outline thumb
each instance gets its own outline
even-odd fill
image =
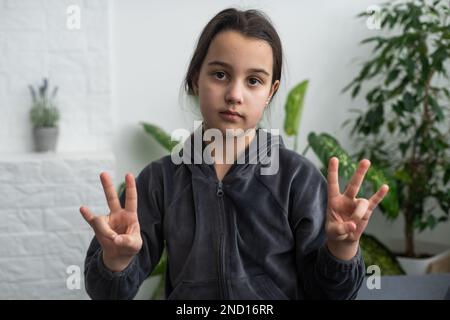
[[[109,225],[106,220],[106,216],[101,216],[94,218],[92,221],[92,227],[97,235],[105,237],[112,240],[117,236],[117,234]]]

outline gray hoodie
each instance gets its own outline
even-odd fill
[[[191,160],[176,165],[170,155],[153,162],[143,169],[136,179],[138,195],[138,214],[143,242],[143,247],[126,269],[113,274],[103,265],[101,248],[95,236],[90,245],[85,262],[85,284],[87,292],[92,299],[132,299],[142,283],[151,273],[158,263],[165,245],[167,249],[168,261],[165,277],[165,295],[167,299],[354,299],[364,278],[365,268],[360,249],[350,261],[343,261],[331,255],[326,246],[325,224],[327,201],[327,181],[311,161],[295,152],[285,148],[282,138],[258,128],[256,137],[231,167],[222,181],[218,180],[213,164],[195,162],[196,157],[202,154],[206,144],[195,145],[194,138],[200,127],[187,139],[183,149],[177,154]],[[125,193],[119,198],[124,207]],[[278,168],[275,173],[264,168]]]

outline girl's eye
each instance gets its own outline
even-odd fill
[[[258,79],[253,77],[252,79],[251,77],[249,81],[252,86],[256,86],[258,83],[261,84],[263,83]],[[254,82],[255,81],[257,82]]]
[[[219,71],[215,72],[212,73],[212,74],[216,79],[221,80],[225,80],[227,76],[225,72]],[[249,82],[252,87],[259,85],[257,84],[262,84],[262,80],[261,82],[258,78],[253,77],[249,79]]]
[[[214,76],[215,75],[217,79],[222,80],[224,79],[225,75],[225,73],[223,72],[218,71],[220,72],[214,72]]]

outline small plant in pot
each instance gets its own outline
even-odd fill
[[[32,98],[32,107],[30,111],[30,119],[33,126],[33,134],[35,147],[35,151],[42,152],[55,151],[59,132],[58,122],[60,117],[59,111],[54,102],[54,100],[58,91],[58,87],[55,87],[49,95],[50,88],[48,79],[44,77],[42,85],[36,91],[33,86],[28,85]]]

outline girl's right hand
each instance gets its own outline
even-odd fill
[[[129,265],[136,254],[140,251],[143,243],[140,232],[140,227],[137,215],[137,193],[135,179],[131,174],[127,174],[125,178],[126,186],[126,193],[125,208],[122,208],[111,178],[106,172],[101,172],[100,177],[110,212],[108,215],[96,216],[85,206],[80,207],[80,211],[83,217],[90,225],[94,231],[96,237],[102,248],[103,254],[103,261],[106,267],[113,272],[118,272],[123,270]]]

